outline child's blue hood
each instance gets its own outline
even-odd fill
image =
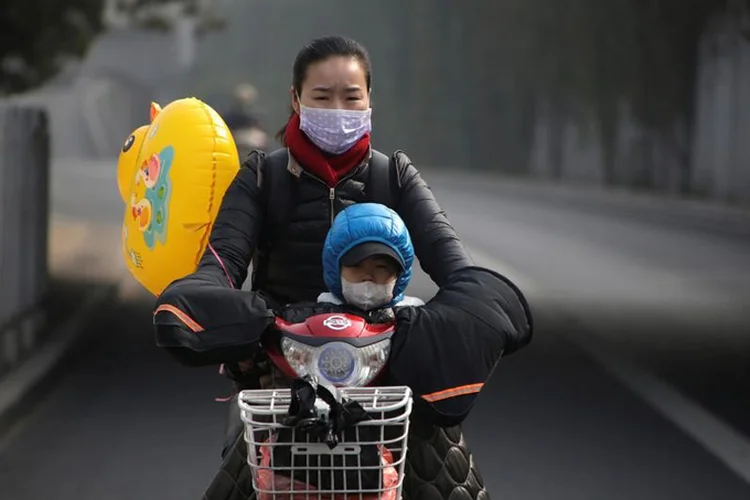
[[[414,251],[409,233],[402,219],[392,210],[384,205],[373,203],[358,203],[348,207],[337,215],[325,240],[323,252],[323,261],[324,281],[330,292],[343,301],[340,277],[340,259],[349,250],[355,246],[365,242],[379,242],[389,246],[399,255],[404,271],[397,280],[394,290],[394,304],[402,300],[412,275],[412,268],[414,257]]]

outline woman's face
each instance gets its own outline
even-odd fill
[[[291,90],[293,106],[296,113],[300,113],[299,102],[308,107],[335,109],[366,110],[370,107],[370,101],[365,72],[357,58],[345,56],[335,56],[312,64],[307,68],[307,72],[298,96],[293,87]]]

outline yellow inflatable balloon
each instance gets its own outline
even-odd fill
[[[158,295],[172,282],[194,271],[207,245],[209,234],[225,193],[239,169],[238,153],[233,137],[224,121],[210,106],[196,98],[174,100],[162,109],[157,103],[151,103],[150,124],[139,127],[125,141],[118,160],[118,188],[126,206],[123,223],[122,250],[129,272],[151,293]]]

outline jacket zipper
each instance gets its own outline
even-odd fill
[[[311,174],[303,170],[302,172],[303,174],[320,183],[327,187],[329,191],[329,200],[330,224],[332,225],[334,217],[333,215],[334,211],[335,187],[330,187],[326,182]]]
[[[331,226],[333,225],[334,217],[334,213],[335,191],[336,187],[345,181],[357,174],[360,168],[355,168],[350,173],[343,177],[338,181],[334,187],[329,187],[327,183],[321,179],[314,175],[302,169],[302,173],[322,184],[329,188],[329,214],[330,216],[329,221]]]
[[[330,222],[331,226],[333,225],[334,217],[334,211],[335,191],[335,187],[331,187],[329,191],[330,211]]]

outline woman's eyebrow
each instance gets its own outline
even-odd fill
[[[333,90],[334,86],[318,85],[313,87],[313,91],[329,92]],[[343,89],[347,92],[357,92],[362,90],[361,86],[355,85],[351,85]]]

